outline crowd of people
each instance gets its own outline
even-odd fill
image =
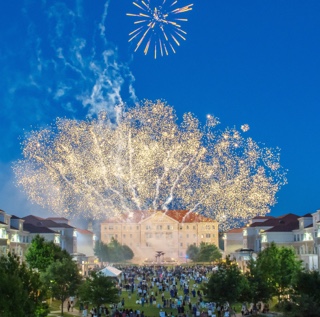
[[[145,317],[144,306],[152,306],[158,308],[159,316],[147,316],[150,317],[229,317],[234,312],[227,303],[219,304],[205,302],[203,292],[200,285],[208,280],[209,275],[213,270],[213,266],[177,266],[173,267],[157,266],[126,266],[117,268],[123,272],[119,277],[118,282],[119,295],[122,300],[117,304],[109,308],[103,306],[98,309],[93,307],[90,311],[83,309],[83,316],[98,317],[105,315],[108,317]],[[124,297],[121,296],[123,292],[127,292],[129,300],[135,300],[141,309],[137,309],[133,310],[125,305]]]

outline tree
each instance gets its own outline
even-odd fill
[[[35,268],[42,272],[46,270],[47,267],[56,260],[60,260],[64,258],[67,258],[71,259],[71,257],[67,251],[62,249],[52,241],[47,241],[41,236],[37,235],[32,241],[26,253],[26,260],[31,268]]]
[[[296,275],[296,278],[293,284],[293,291],[290,297],[290,301],[286,301],[282,306],[283,309],[287,316],[294,317],[316,317],[320,316],[320,273],[317,271],[301,271]]]
[[[201,241],[199,252],[196,258],[196,261],[199,262],[212,262],[218,260],[222,258],[222,255],[220,251],[217,246],[213,244],[209,244],[202,242]]]
[[[109,257],[109,250],[108,245],[100,241],[96,241],[94,248],[94,255],[98,257],[100,262],[107,262]]]
[[[81,283],[81,278],[77,264],[70,258],[65,257],[60,261],[56,261],[50,264],[46,270],[41,276],[44,283],[50,290],[52,294],[52,296],[60,300],[61,304],[61,313],[63,316],[63,304],[66,299],[71,295],[75,294],[77,290]]]
[[[264,273],[259,268],[255,260],[251,259],[248,263],[248,270],[245,274],[246,281],[243,288],[240,298],[240,302],[241,301],[252,303],[255,305],[260,301],[264,302],[268,302],[272,297],[274,290],[269,280],[265,278]]]
[[[228,257],[225,262],[221,261],[218,265],[218,269],[213,273],[209,279],[208,283],[204,285],[204,292],[206,295],[207,300],[223,304],[227,301],[230,305],[239,300],[242,291],[246,282],[244,276],[235,262],[230,260]]]
[[[192,244],[190,245],[189,245],[186,251],[186,254],[190,260],[195,261],[196,261],[199,251],[199,249],[196,245]]]
[[[41,302],[45,297],[45,291],[40,280],[39,273],[35,272],[27,267],[25,263],[20,263],[20,259],[16,256],[9,253],[8,256],[0,256],[0,315],[3,317],[16,317],[14,316],[38,317],[47,316],[48,311]]]
[[[97,241],[94,248],[94,254],[98,257],[101,262],[120,262],[126,260],[132,259],[134,256],[134,254],[131,248],[130,248],[126,245],[121,245],[116,239],[112,238],[109,244],[104,244],[103,242]]]
[[[283,247],[277,247],[273,241],[268,247],[258,254],[257,261],[256,265],[258,270],[263,273],[265,279],[269,281],[271,286],[272,286],[274,295],[277,296],[279,301],[283,296],[288,295],[293,282],[295,277],[301,269],[301,261],[297,259],[293,248]]]
[[[134,256],[134,254],[131,248],[130,249],[127,245],[123,245],[122,247],[123,259],[126,260],[131,260]]]
[[[115,283],[111,277],[104,276],[103,273],[91,272],[90,276],[86,280],[80,287],[78,294],[79,298],[84,302],[89,302],[99,308],[103,304],[110,304],[114,303],[119,302],[118,290],[115,286]]]

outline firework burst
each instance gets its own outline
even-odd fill
[[[140,46],[144,46],[144,54],[146,55],[150,49],[154,49],[154,58],[156,59],[158,55],[164,56],[169,54],[170,50],[175,54],[175,46],[180,46],[180,40],[186,40],[186,32],[181,27],[181,22],[186,22],[187,19],[179,16],[179,15],[188,11],[192,10],[193,3],[182,7],[177,7],[178,1],[156,0],[138,0],[132,4],[140,11],[137,13],[127,13],[128,16],[131,16],[138,19],[133,23],[138,26],[129,35],[129,42],[137,40],[135,51],[136,53]]]
[[[191,113],[186,113],[179,125],[173,108],[160,101],[154,103],[148,102],[123,111],[116,125],[109,120],[106,114],[101,114],[96,120],[86,121],[59,119],[49,128],[32,132],[23,144],[23,159],[17,162],[14,167],[17,180],[32,201],[41,205],[60,215],[92,218],[121,217],[139,213],[145,217],[158,210],[184,209],[218,220],[222,228],[229,228],[256,215],[265,215],[275,202],[275,195],[282,185],[286,183],[285,172],[280,165],[279,150],[260,146],[250,138],[244,138],[236,128],[220,131],[216,129],[217,118],[208,115],[206,125],[201,127],[199,122]]]

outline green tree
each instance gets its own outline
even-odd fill
[[[241,301],[252,303],[255,305],[260,301],[267,302],[271,299],[274,292],[274,289],[270,282],[265,277],[263,272],[259,269],[255,260],[251,259],[248,263],[248,270],[245,274],[246,281],[243,285],[243,289],[241,293],[240,300]]]
[[[197,258],[199,253],[199,247],[195,246],[197,245],[192,244],[190,245],[189,245],[186,251],[186,254],[190,260],[195,261],[196,261]]]
[[[32,241],[26,253],[26,260],[28,264],[31,268],[37,269],[44,272],[49,265],[57,260],[60,260],[64,258],[71,258],[67,251],[62,249],[52,241],[47,241],[41,236],[37,235]]]
[[[284,247],[280,247],[276,246],[276,244],[272,242],[266,249],[259,253],[256,261],[257,269],[261,272],[263,272],[264,278],[269,282],[273,289],[275,297],[277,295],[279,301],[283,296],[288,295],[293,282],[295,277],[301,270],[301,261],[297,259],[293,248]]]
[[[126,245],[123,245],[122,247],[123,259],[126,260],[131,260],[134,256],[134,254],[131,248]]]
[[[222,258],[222,255],[220,251],[216,245],[212,244],[206,244],[208,243],[201,242],[199,252],[196,258],[196,261],[199,262],[211,262],[216,261]]]
[[[41,277],[44,283],[48,288],[51,292],[52,296],[60,300],[61,304],[61,313],[63,316],[63,304],[66,299],[71,295],[75,294],[77,290],[81,283],[81,276],[77,264],[70,258],[64,258],[60,261],[56,261],[50,264],[44,273],[42,273]]]
[[[130,248],[126,245],[121,245],[116,239],[112,238],[109,244],[104,244],[103,242],[97,241],[94,248],[94,254],[98,257],[100,262],[120,262],[126,260],[132,259],[134,256],[134,254],[131,248]]]
[[[293,291],[290,297],[290,301],[285,302],[282,306],[285,314],[289,317],[316,317],[320,316],[320,273],[317,271],[303,271],[301,270],[296,276],[295,280],[293,284]]]
[[[109,258],[109,250],[108,245],[100,241],[96,241],[94,248],[94,255],[97,256],[100,262],[107,262]]]
[[[207,300],[218,303],[223,304],[227,302],[231,305],[239,300],[243,289],[246,282],[245,278],[235,261],[231,261],[228,257],[225,262],[221,261],[219,262],[217,271],[214,272],[209,279],[208,283],[204,285],[204,292],[206,296]]]
[[[105,276],[101,273],[91,272],[91,274],[79,288],[78,295],[81,301],[85,302],[89,302],[99,308],[102,304],[110,304],[119,302],[118,288],[116,288],[114,280],[112,278]]]
[[[8,256],[0,256],[0,316],[5,317],[25,316],[28,317],[38,317],[47,316],[48,311],[41,302],[45,297],[45,291],[41,282],[40,279],[39,273],[35,272],[27,267],[25,263],[20,263],[20,259],[16,256],[9,253]]]

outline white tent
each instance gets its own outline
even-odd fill
[[[106,276],[113,277],[117,277],[123,272],[113,267],[109,266],[99,271],[99,272]]]

